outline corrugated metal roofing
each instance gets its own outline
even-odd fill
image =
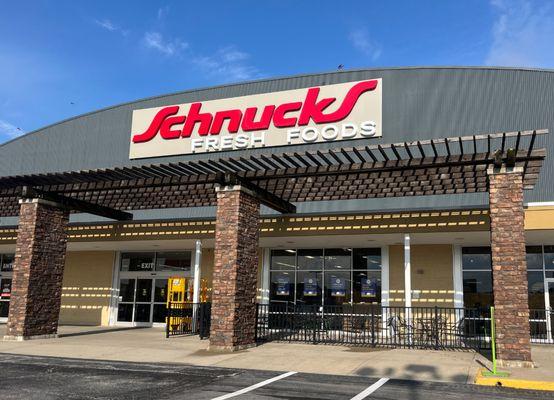
[[[537,129],[554,130],[554,71],[495,68],[424,68],[372,69],[315,74],[258,81],[176,93],[119,105],[64,121],[38,130],[0,146],[0,176],[143,165],[164,162],[174,162],[205,158],[219,158],[224,153],[132,160],[128,158],[132,109],[136,109],[262,93],[382,77],[383,91],[383,138],[371,139],[370,143],[389,143],[485,133]],[[482,205],[486,197],[455,195],[435,198],[424,197],[395,202],[395,209],[446,208],[464,206]],[[534,190],[526,193],[526,202],[554,201],[554,187],[547,178],[554,173],[554,162],[547,156],[539,181]],[[354,208],[361,210],[382,210],[391,207],[385,200],[361,200]],[[550,134],[538,140],[537,147],[546,147],[549,154],[554,154],[554,143]],[[340,206],[332,201],[326,207],[314,204],[314,210],[326,212],[340,210]],[[231,153],[235,155],[264,153],[275,151],[270,149],[257,149]],[[311,144],[309,148],[324,148],[337,147],[336,143]],[[341,146],[361,145],[363,141],[340,142]],[[308,145],[287,147],[287,151],[305,150]],[[304,204],[303,208],[307,213],[311,209]]]

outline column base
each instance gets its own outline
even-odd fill
[[[6,335],[3,337],[3,341],[25,341],[29,340],[48,339],[54,339],[59,337],[58,334],[47,334],[43,335],[24,336],[14,335]]]
[[[497,365],[502,368],[536,368],[535,364],[531,361],[510,360],[506,360],[498,359],[497,361]]]
[[[233,346],[219,345],[215,345],[211,344],[209,345],[207,350],[210,352],[219,353],[230,353],[254,347],[256,347],[256,343],[249,343],[251,344],[237,345]]]

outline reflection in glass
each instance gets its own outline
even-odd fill
[[[150,311],[151,305],[149,304],[136,304],[135,307],[135,322],[150,322]]]
[[[0,256],[1,257],[1,261],[0,270],[2,271],[9,272],[13,271],[14,255],[12,254],[5,254]]]
[[[118,307],[118,316],[117,320],[121,322],[132,322],[133,304],[119,304]]]
[[[167,301],[168,291],[167,293],[168,287],[168,283],[167,279],[156,279],[155,281],[154,296],[154,302],[161,302],[165,303]]]
[[[133,279],[120,279],[119,297],[119,301],[122,302],[133,302],[134,300],[135,280]]]
[[[150,302],[152,297],[152,279],[138,279],[137,282],[136,298],[136,302]]]
[[[323,270],[323,249],[303,249],[298,251],[297,265],[299,270]]]
[[[526,246],[526,253],[527,269],[543,269],[542,246]]]
[[[165,319],[167,315],[167,309],[166,304],[154,304],[153,309],[153,322],[163,323],[166,322]]]
[[[544,246],[544,259],[545,269],[550,270],[548,269],[553,270],[554,268],[554,246]]]
[[[351,270],[351,249],[343,248],[339,248],[337,249],[325,249],[325,253],[324,264],[325,270]]]
[[[381,248],[362,248],[356,249],[356,247],[353,251],[353,269],[372,270],[381,270]]]
[[[545,309],[544,288],[543,271],[528,271],[528,281],[529,303],[529,309]]]
[[[271,250],[270,270],[290,270],[295,269],[296,261],[296,250],[288,249],[283,250]]]
[[[462,250],[462,266],[463,270],[492,270],[491,252],[489,247],[464,247]]]
[[[122,253],[121,258],[121,271],[152,271],[154,268],[154,253],[146,252],[138,252],[134,253]]]
[[[473,271],[463,271],[464,307],[469,308],[488,308],[493,305],[492,280],[492,272],[488,271]]]
[[[157,253],[156,258],[156,271],[191,271],[191,262],[192,254],[189,250],[185,252],[169,252]]]

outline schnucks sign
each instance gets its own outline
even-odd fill
[[[281,146],[378,137],[382,135],[382,79],[368,80],[286,91],[145,109],[133,111],[130,151],[130,158],[140,158]]]

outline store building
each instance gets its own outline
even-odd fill
[[[0,321],[7,321],[8,337],[17,339],[56,334],[57,324],[142,325],[164,323],[168,277],[189,277],[191,300],[197,301],[202,293],[213,301],[211,345],[216,348],[242,348],[253,343],[253,295],[257,301],[331,305],[370,303],[388,306],[497,307],[500,359],[521,364],[530,363],[529,310],[548,310],[554,302],[554,228],[553,141],[547,133],[554,128],[554,75],[553,71],[492,68],[395,68],[335,72],[258,81],[170,94],[111,107],[54,124],[0,145]],[[552,341],[552,322],[548,313],[533,321]]]

